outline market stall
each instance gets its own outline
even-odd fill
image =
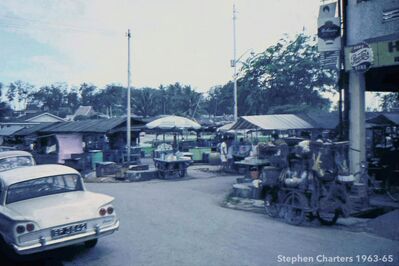
[[[164,143],[158,145],[154,153],[154,158],[153,158],[155,166],[158,170],[161,177],[169,179],[171,178],[184,177],[187,171],[187,167],[191,164],[192,161],[190,157],[184,156],[187,155],[178,151],[178,143],[177,134],[178,134],[184,131],[201,129],[201,127],[198,123],[188,118],[177,116],[167,116],[155,120],[146,124],[147,128],[163,134],[165,137],[165,133],[174,133],[173,143],[171,147]]]

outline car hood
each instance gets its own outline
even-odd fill
[[[6,205],[9,209],[29,220],[36,222],[40,228],[46,228],[80,221],[99,217],[98,211],[101,206],[111,203],[113,201],[113,197],[107,195],[84,191],[77,191],[75,192],[61,193],[17,202]]]

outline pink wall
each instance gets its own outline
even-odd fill
[[[59,146],[59,150],[58,163],[64,163],[65,158],[66,159],[70,159],[71,158],[71,154],[76,154],[83,153],[82,138],[82,134],[56,134],[56,136]]]

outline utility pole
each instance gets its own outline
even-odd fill
[[[234,3],[233,5],[233,58],[232,63],[234,70],[233,76],[234,82],[234,122],[236,122],[238,118],[238,104],[237,85],[237,71],[236,64],[237,66],[236,51],[236,18],[237,20],[236,13],[236,8]]]
[[[130,30],[129,28],[127,33],[128,43],[128,66],[127,93],[127,136],[127,162],[130,163],[131,143],[131,105],[130,101],[131,95],[131,78],[130,59],[130,41],[131,35]]]

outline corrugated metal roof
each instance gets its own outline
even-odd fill
[[[40,132],[47,133],[74,133],[78,132],[83,133],[106,133],[115,128],[121,126],[126,122],[126,118],[122,117],[117,117],[119,118],[102,119],[84,120],[80,121],[64,122],[55,124],[40,130]],[[140,120],[132,118],[132,125],[143,125],[144,127],[144,123]]]
[[[290,114],[278,114],[276,115],[266,115],[248,116],[244,116],[240,117],[235,125],[233,125],[232,129],[251,129],[272,130],[279,130],[302,129],[312,129],[315,127],[296,115]]]
[[[296,115],[298,116],[307,122],[311,124],[314,128],[325,129],[336,129],[339,124],[339,113],[337,112],[325,112],[322,111],[318,112],[314,112],[298,114]]]
[[[399,125],[399,113],[384,113],[386,114],[382,114],[375,117],[367,120],[366,122],[369,123],[376,125]]]
[[[29,135],[34,134],[45,128],[57,123],[59,123],[60,122],[55,122],[53,123],[42,123],[34,125],[33,126],[24,128],[18,131],[13,134],[15,136],[25,136]]]
[[[223,132],[227,132],[227,131],[231,130],[232,126],[236,123],[232,122],[230,123],[228,123],[218,128],[217,127],[217,131]]]
[[[10,136],[14,134],[16,132],[24,128],[24,126],[14,125],[10,125],[12,126],[8,126],[2,127],[0,129],[0,136]]]

